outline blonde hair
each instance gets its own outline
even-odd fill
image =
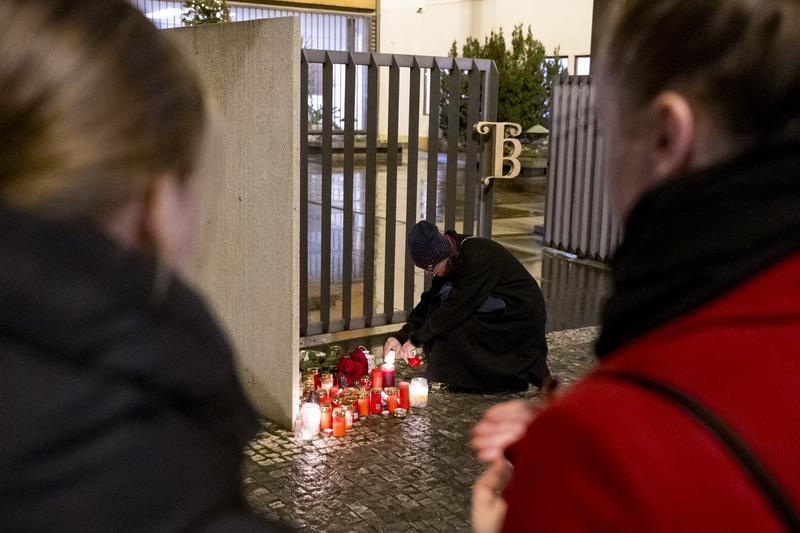
[[[729,135],[754,143],[797,139],[800,113],[800,62],[796,53],[800,45],[800,1],[791,0],[619,0],[613,6],[603,30],[600,58],[600,71],[607,75],[622,98],[624,116],[635,118],[636,111],[663,90],[678,90],[700,101],[712,111],[717,122]]]
[[[206,120],[205,100],[196,75],[189,67],[175,45],[125,0],[1,0],[0,15],[3,27],[0,33],[0,202],[58,219],[102,219],[138,195],[144,194],[151,182],[163,173],[172,172],[184,177],[192,171]]]

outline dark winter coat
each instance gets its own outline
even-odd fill
[[[177,278],[164,278],[163,291],[156,290],[157,268],[154,259],[126,251],[89,226],[58,224],[0,208],[0,477],[0,529],[4,531],[51,531],[80,532],[267,531],[271,528],[251,514],[242,498],[240,470],[243,446],[257,429],[256,419],[234,373],[229,345],[200,297]]]
[[[800,158],[797,146],[755,152],[730,162],[690,174],[661,185],[639,201],[626,223],[626,236],[614,263],[614,291],[604,311],[603,330],[597,347],[601,362],[594,372],[574,386],[535,419],[523,440],[513,449],[514,475],[504,495],[509,505],[504,531],[716,531],[735,532],[800,531],[800,388],[797,383],[800,372]],[[712,415],[728,429],[700,423],[702,412]],[[702,410],[675,402],[676,393],[701,405]],[[732,436],[739,442],[735,448],[722,444]],[[642,387],[642,379],[659,386]],[[655,391],[671,388],[670,396]]]
[[[491,240],[448,233],[456,241],[457,253],[451,273],[444,277],[434,277],[430,289],[423,294],[401,331],[394,335],[402,342],[409,340],[416,346],[424,346],[429,357],[426,375],[430,379],[468,390],[491,392],[525,389],[530,382],[539,385],[549,373],[546,364],[547,346],[545,336],[545,305],[540,288],[527,270],[501,245]]]

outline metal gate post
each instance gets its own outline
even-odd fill
[[[498,70],[493,62],[486,72],[484,78],[483,102],[481,120],[487,122],[494,122],[497,118],[498,80]],[[482,192],[480,193],[477,236],[491,239],[492,229],[493,192],[494,184],[482,187]],[[486,169],[494,168],[492,142],[483,142],[481,161],[481,171],[479,175],[482,176],[486,173]]]

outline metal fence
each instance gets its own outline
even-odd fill
[[[598,261],[607,262],[621,239],[622,229],[611,213],[610,199],[605,186],[607,175],[606,144],[594,110],[595,93],[590,76],[563,76],[554,84],[551,100],[552,127],[550,132],[549,163],[545,217],[544,242],[546,246]]]
[[[439,112],[444,84],[448,96],[446,139],[459,139],[460,115],[465,111],[467,128],[480,121],[496,120],[497,71],[492,61],[442,57],[301,50],[301,165],[300,336],[402,322],[413,307],[420,282],[408,253],[398,258],[398,226],[408,232],[419,217],[439,221],[446,227],[483,235],[491,232],[492,189],[483,190],[479,169],[488,167],[488,156],[477,134],[467,134],[464,143],[448,142],[443,163],[439,154]],[[322,107],[321,128],[310,131],[309,84],[314,67],[322,69]],[[379,144],[379,77],[388,70],[387,135]],[[428,149],[420,150],[421,95],[423,73],[428,76]],[[365,130],[357,132],[356,100],[360,76],[366,77]],[[407,144],[400,141],[401,71],[407,83]],[[344,108],[341,118],[334,115],[335,72],[343,72]],[[363,137],[364,160],[356,173],[356,133]],[[341,273],[339,303],[333,302],[332,276]],[[343,161],[334,170],[334,137]],[[398,186],[398,169],[405,165],[405,187]],[[309,149],[311,137],[319,140],[318,156]],[[334,238],[332,224],[334,216],[341,225]],[[405,213],[398,213],[398,199],[405,201]],[[310,232],[309,222],[319,220],[319,227]],[[319,295],[309,295],[309,286],[318,287]],[[384,216],[382,222],[377,212],[379,198]],[[382,282],[382,294],[376,294],[377,281]],[[398,153],[404,148],[406,155],[402,164]],[[380,228],[383,248],[375,236]],[[379,155],[385,154],[385,163],[378,164]],[[402,296],[395,302],[396,287]],[[354,297],[361,310],[354,310]],[[463,185],[459,196],[459,176]],[[354,286],[362,292],[355,295]]]

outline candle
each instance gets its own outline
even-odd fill
[[[382,387],[394,387],[395,375],[395,368],[393,364],[389,363],[384,363],[381,368],[382,380]]]
[[[317,389],[321,387],[321,379],[318,368],[310,368],[309,371],[312,374],[314,383],[314,387]]]
[[[398,386],[399,390],[399,403],[401,408],[408,410],[410,406],[410,399],[409,382],[400,382]]]
[[[319,404],[330,403],[329,391],[326,389],[319,389],[318,394],[319,400]]]
[[[346,406],[344,411],[345,417],[345,429],[348,430],[352,429],[354,421],[354,412],[352,404]]]
[[[338,396],[340,392],[340,390],[338,386],[334,385],[329,390],[329,394],[331,398],[334,398]]]
[[[424,378],[412,378],[410,385],[410,403],[411,407],[417,407],[422,408],[427,407],[428,399],[428,381]]]
[[[334,386],[333,375],[330,373],[326,373],[321,375],[320,382],[323,389],[329,390]]]
[[[369,375],[363,375],[359,378],[359,382],[361,386],[365,391],[369,391],[370,390],[372,386],[371,384],[371,380]]]
[[[393,413],[395,409],[399,406],[398,391],[397,387],[389,387],[386,389],[387,399],[387,409],[389,413]]]
[[[340,397],[334,397],[329,399],[331,403],[333,408],[334,408],[338,407],[342,405],[342,401]]]
[[[320,406],[320,429],[324,430],[332,428],[332,410],[330,404],[325,404]]]
[[[360,417],[367,417],[369,414],[369,394],[366,390],[359,393],[357,403],[358,401],[358,412]]]
[[[299,435],[302,440],[310,440],[319,433],[321,416],[320,406],[315,403],[305,403],[301,409],[299,420]]]
[[[381,368],[374,368],[371,373],[372,381],[372,387],[375,388],[382,389],[383,387],[382,371]]]
[[[344,437],[346,428],[345,411],[342,407],[338,407],[333,410],[332,415],[332,421],[333,437]]]
[[[370,395],[370,414],[375,415],[380,415],[382,412],[382,392],[380,388],[373,388]]]

